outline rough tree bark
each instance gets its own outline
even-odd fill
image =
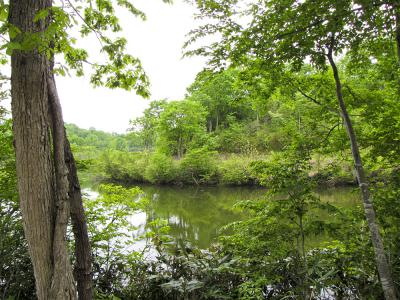
[[[68,139],[65,139],[64,149],[66,162],[68,169],[69,193],[72,227],[75,239],[75,255],[76,259],[75,272],[75,276],[77,283],[78,292],[80,300],[92,300],[92,280],[91,257],[90,241],[89,241],[87,225],[82,200],[82,196],[79,181],[77,175],[77,170],[75,162]]]
[[[386,257],[382,239],[379,230],[376,220],[375,211],[373,205],[372,198],[370,194],[368,181],[366,177],[362,162],[357,140],[356,135],[343,98],[342,87],[338,70],[333,58],[332,47],[328,53],[328,59],[333,72],[336,85],[336,92],[342,116],[350,141],[352,154],[355,165],[355,169],[359,185],[364,206],[364,210],[367,222],[370,230],[371,238],[375,254],[376,263],[382,286],[386,300],[397,300],[396,292],[389,265]]]
[[[47,57],[36,50],[13,51],[11,58],[12,73],[11,84],[14,141],[16,153],[18,186],[25,233],[34,270],[38,298],[45,300],[50,299],[61,300],[78,298],[67,249],[66,233],[70,212],[73,222],[73,228],[76,238],[76,249],[77,261],[76,276],[80,281],[79,285],[80,299],[91,299],[91,284],[90,251],[86,225],[74,160],[65,133],[60,103],[52,71],[51,63]],[[24,33],[45,31],[48,21],[33,22],[34,18],[39,10],[51,7],[53,0],[29,0],[19,1],[10,1],[10,23],[20,29]],[[17,35],[16,42],[21,37]]]
[[[53,275],[50,290],[50,299],[76,299],[77,294],[75,288],[75,284],[67,250],[66,237],[67,226],[70,214],[70,203],[68,193],[69,189],[68,176],[68,169],[65,162],[64,147],[65,142],[64,125],[61,111],[61,107],[52,73],[49,65],[47,77],[48,99],[50,103],[50,112],[52,124],[53,153],[53,157],[55,169],[55,178],[56,186],[55,197],[56,205],[53,241],[53,260],[52,264],[53,270]]]
[[[28,241],[30,254],[35,272],[37,294],[39,299],[43,299],[47,296],[52,276],[52,269],[50,257],[52,257],[52,240],[54,219],[47,216],[53,216],[55,210],[53,168],[51,153],[51,148],[48,110],[47,89],[45,85],[47,73],[45,59],[36,53],[20,53],[15,51],[11,58],[12,71],[11,84],[14,142],[16,154],[16,164],[21,211],[23,216],[26,240]],[[25,21],[19,19],[22,2],[16,5],[13,0],[10,4],[10,19],[13,24],[19,24]]]

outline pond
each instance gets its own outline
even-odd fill
[[[242,200],[254,200],[263,197],[266,191],[260,188],[242,187],[196,187],[188,186],[184,187],[168,186],[140,185],[140,187],[150,200],[150,205],[146,212],[137,213],[132,219],[134,225],[138,227],[138,234],[146,231],[146,224],[156,219],[162,219],[167,220],[170,230],[170,235],[178,241],[185,240],[203,249],[209,247],[217,238],[221,227],[229,223],[239,220],[244,217],[242,212],[235,208],[234,204]],[[316,191],[322,201],[332,203],[342,207],[348,207],[361,204],[359,197],[358,191],[353,188],[332,188]]]

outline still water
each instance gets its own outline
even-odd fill
[[[149,211],[147,217],[149,221],[158,218],[168,220],[168,224],[170,228],[170,235],[179,240],[186,240],[201,248],[207,248],[218,235],[219,229],[223,226],[229,223],[240,220],[243,216],[239,210],[234,208],[235,203],[242,200],[254,200],[262,197],[265,191],[261,189],[222,187],[185,187],[141,186],[141,189],[152,199]]]
[[[185,187],[141,185],[140,187],[151,202],[147,211],[138,213],[132,217],[133,224],[138,227],[138,233],[143,233],[146,229],[146,224],[156,219],[162,219],[167,220],[170,230],[170,235],[177,240],[185,240],[201,248],[207,248],[215,241],[218,236],[220,228],[229,223],[240,220],[244,217],[243,213],[234,207],[235,203],[242,200],[253,200],[261,198],[265,193],[265,189],[245,187]],[[322,201],[331,203],[343,207],[355,206],[360,204],[359,195],[355,189],[351,188],[335,188],[333,189],[326,189],[317,191]]]

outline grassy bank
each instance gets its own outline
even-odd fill
[[[224,155],[198,149],[189,153],[179,160],[161,153],[153,152],[137,152],[109,151],[103,152],[94,164],[98,179],[102,181],[128,184],[141,183],[180,185],[216,185],[239,186],[260,186],[260,176],[253,166],[259,162],[268,162],[277,154],[261,155],[249,155],[228,154]],[[351,164],[333,157],[316,157],[311,160],[310,179],[314,180],[318,186],[333,186],[350,185],[356,183],[352,171]]]

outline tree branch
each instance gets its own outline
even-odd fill
[[[106,39],[105,38],[102,34],[102,33],[98,31],[90,25],[75,7],[71,2],[70,0],[66,0],[77,15],[84,23],[95,35],[101,46],[103,49],[103,47],[102,39]]]
[[[293,84],[293,82],[287,78],[288,83],[293,87],[302,95],[309,100],[315,104],[316,104],[326,109],[332,113],[336,115],[337,115],[341,116],[340,112],[324,104],[315,98],[307,94],[297,85]]]

